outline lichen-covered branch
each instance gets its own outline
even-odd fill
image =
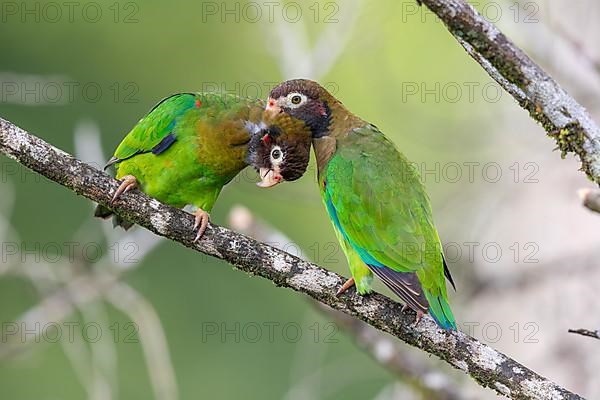
[[[453,366],[466,372],[481,385],[514,399],[581,399],[581,397],[544,378],[507,356],[461,332],[446,332],[437,328],[434,321],[428,317],[423,318],[420,323],[415,325],[415,313],[401,311],[401,305],[380,294],[359,297],[353,290],[338,298],[335,293],[344,280],[341,276],[248,237],[215,225],[210,225],[202,241],[194,243],[193,217],[186,212],[169,207],[137,191],[125,194],[114,206],[110,204],[111,196],[118,186],[118,182],[111,177],[4,120],[0,118],[0,152],[40,174],[93,201],[106,206],[140,226],[192,249],[226,261],[242,271],[269,279],[278,285],[303,293],[332,308],[354,316],[383,331],[387,332],[409,344],[441,358]]]
[[[418,0],[419,4],[424,4],[442,20],[451,33],[474,59],[485,69],[487,73],[512,95],[523,108],[529,112],[533,119],[541,123],[548,134],[555,139],[563,156],[570,152],[577,154],[582,162],[582,168],[591,180],[600,185],[600,129],[584,108],[579,104],[545,72],[495,26],[484,18],[469,4],[463,0]]]

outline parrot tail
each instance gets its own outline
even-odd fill
[[[415,272],[399,272],[386,267],[379,267],[368,264],[369,269],[376,275],[407,305],[415,311],[424,313],[429,312],[438,325],[442,328],[448,330],[456,330],[456,324],[449,304],[446,299],[442,294],[435,296],[431,294],[428,290],[423,290],[418,277]]]
[[[99,204],[95,209],[94,216],[103,219],[107,219],[112,217],[113,227],[119,226],[126,230],[130,229],[134,224],[124,219],[120,216],[114,213],[106,207]]]
[[[432,294],[428,291],[425,291],[425,295],[428,301],[429,305],[429,313],[440,327],[446,330],[456,330],[456,323],[452,312],[449,304],[446,298],[441,294],[436,296]]]

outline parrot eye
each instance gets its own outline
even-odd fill
[[[278,163],[282,160],[283,156],[283,154],[279,147],[277,146],[278,147],[274,147],[271,152],[271,161],[274,163]]]
[[[287,96],[288,101],[288,105],[292,108],[297,108],[304,104],[307,100],[306,96],[300,93],[292,93]]]

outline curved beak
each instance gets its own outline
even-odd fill
[[[282,176],[278,173],[271,169],[265,168],[260,168],[260,175],[262,180],[256,184],[260,187],[267,188],[272,187],[282,182],[283,180]]]
[[[268,112],[273,115],[276,115],[284,111],[283,110],[279,105],[278,105],[276,100],[270,97],[269,97],[267,101],[267,105],[265,109]]]

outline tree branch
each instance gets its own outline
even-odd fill
[[[0,119],[0,152],[44,176],[89,199],[108,207],[133,222],[161,236],[168,238],[196,251],[210,255],[228,262],[240,270],[269,279],[279,286],[287,287],[307,295],[332,308],[357,317],[376,328],[389,333],[409,344],[441,358],[453,366],[466,372],[481,385],[515,399],[581,399],[581,397],[544,378],[507,356],[461,332],[446,332],[437,328],[434,321],[426,315],[419,324],[414,325],[415,315],[412,311],[401,313],[401,305],[380,294],[361,297],[352,290],[339,298],[334,294],[344,280],[341,276],[248,237],[215,225],[210,225],[203,239],[198,243],[194,243],[193,217],[186,212],[167,206],[138,191],[125,194],[116,205],[110,205],[111,195],[118,187],[118,182],[104,173],[80,161],[5,120]]]
[[[577,153],[582,163],[582,169],[591,180],[600,185],[600,129],[585,109],[579,104],[540,67],[491,23],[484,18],[469,4],[463,0],[418,0],[419,4],[424,4],[443,21],[449,31],[465,49],[486,71],[496,81],[517,100],[521,107],[528,111],[533,119],[541,123],[548,134],[555,139],[564,157],[569,152]]]

